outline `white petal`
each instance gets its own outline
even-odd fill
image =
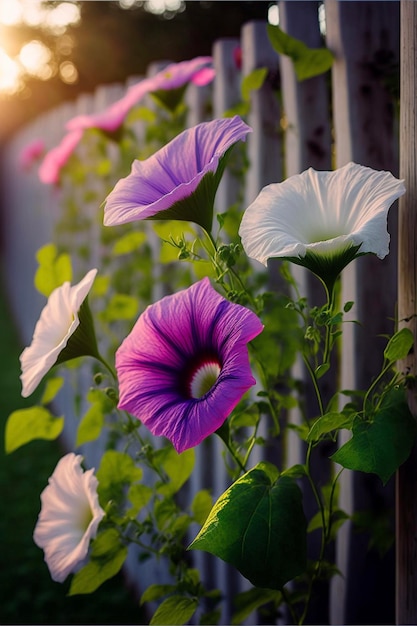
[[[354,163],[350,163],[340,169],[330,172],[318,172],[311,168],[280,183],[272,184],[265,187],[244,214],[239,231],[244,249],[248,255],[266,265],[269,257],[304,257],[308,249],[319,254],[339,250],[348,244],[361,245],[360,253],[372,252],[382,259],[389,252],[389,235],[387,231],[387,214],[392,203],[405,192],[403,181],[395,178],[390,172],[378,171]]]
[[[66,282],[51,293],[36,325],[31,345],[24,349],[20,357],[21,366],[22,396],[27,397],[35,390],[43,377],[55,363],[60,353],[66,345],[70,337],[75,331],[79,324],[78,313],[80,306],[88,294],[97,273],[97,269],[91,269],[77,285],[71,287],[69,282]]]
[[[63,582],[66,578],[87,556],[90,540],[96,536],[98,526],[105,513],[98,503],[97,488],[98,481],[91,470],[84,472],[81,467],[82,456],[69,453],[59,461],[50,479],[48,485],[41,494],[42,507],[34,533],[34,540],[37,545],[44,550],[46,562],[50,571],[52,579],[58,582]]]

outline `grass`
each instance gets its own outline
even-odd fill
[[[4,451],[4,428],[8,416],[13,410],[34,404],[33,397],[26,400],[20,396],[20,367],[18,357],[22,349],[4,295],[4,290],[0,289],[0,469],[0,624],[144,624],[143,615],[137,602],[127,588],[121,574],[106,583],[91,595],[68,596],[69,578],[63,585],[52,581],[43,558],[43,552],[33,542],[32,535],[40,507],[40,494],[63,452],[58,442],[35,440],[7,456]]]

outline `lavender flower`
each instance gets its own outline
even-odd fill
[[[200,124],[181,133],[156,153],[144,161],[134,160],[130,174],[119,181],[106,200],[104,215],[104,225],[111,226],[143,219],[173,219],[195,222],[209,232],[211,228],[213,212],[214,198],[224,169],[226,152],[239,140],[244,140],[251,129],[236,115],[232,118],[218,119]]]

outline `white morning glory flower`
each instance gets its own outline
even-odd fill
[[[83,456],[69,453],[59,461],[49,481],[48,485],[41,494],[41,500],[42,506],[33,535],[36,545],[44,550],[44,556],[52,578],[55,582],[63,582],[69,574],[74,572],[86,557],[88,552],[90,540],[95,537],[100,522],[105,514],[98,501],[97,488],[98,482],[93,469],[84,472],[81,467]]]
[[[316,171],[311,168],[282,182],[266,186],[244,213],[239,232],[246,254],[267,266],[268,258],[283,257],[307,267],[319,275],[321,271],[325,272],[334,262],[338,274],[354,257],[367,253],[373,253],[382,259],[388,254],[390,237],[387,231],[387,214],[392,203],[405,192],[404,183],[387,171],[378,171],[352,162],[334,171]]]
[[[71,286],[69,282],[65,282],[51,293],[36,325],[31,345],[24,349],[20,357],[21,366],[22,396],[26,397],[32,394],[44,376],[57,361],[60,354],[65,348],[69,340],[80,325],[79,311],[90,290],[98,269],[91,269],[77,285]],[[89,337],[84,338],[86,345],[80,346],[78,350],[71,358],[85,354],[95,354],[95,337],[90,333]]]

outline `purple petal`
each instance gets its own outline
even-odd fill
[[[106,200],[104,216],[104,224],[108,226],[149,218],[171,207],[177,202],[191,195],[208,172],[215,172],[221,158],[227,150],[239,140],[244,140],[251,128],[244,123],[239,116],[231,118],[219,119],[203,123],[181,133],[159,151],[144,161],[134,161],[131,173],[119,181]]]
[[[206,437],[220,427],[245,393],[256,382],[251,373],[246,343],[262,332],[263,327],[258,317],[251,311],[240,305],[231,303],[217,293],[211,286],[207,277],[189,288],[167,297],[148,307],[138,320],[130,335],[126,338],[116,353],[116,367],[119,380],[120,394],[119,407],[128,411],[139,419],[156,435],[162,435],[170,439],[178,452],[197,445]],[[219,376],[209,392],[198,399],[191,397],[188,382],[199,363],[213,357],[219,362],[221,369]]]

